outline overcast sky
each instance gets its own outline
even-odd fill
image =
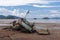
[[[38,17],[36,18],[45,17],[60,17],[60,0],[0,0],[0,15],[6,15],[4,16],[9,15],[13,15],[17,16],[21,17],[19,16],[24,16],[26,11],[29,10],[30,10],[30,13],[26,16],[29,17]]]

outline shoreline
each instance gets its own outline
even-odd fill
[[[60,23],[35,23],[34,27],[38,27],[36,26],[42,27],[51,28],[56,27],[60,27]],[[9,27],[13,25],[11,24],[0,24],[0,27],[8,27],[9,25]]]

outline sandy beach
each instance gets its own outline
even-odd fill
[[[48,28],[49,32],[50,32],[50,35],[39,35],[37,33],[31,33],[30,35],[29,33],[23,33],[19,31],[9,31],[9,30],[2,30],[2,29],[0,30],[0,40],[60,40],[60,24],[59,23],[37,23],[35,24],[35,27],[39,26],[40,27]],[[1,28],[2,28],[2,27]]]

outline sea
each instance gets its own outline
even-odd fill
[[[35,19],[31,18],[26,18],[27,21],[32,22],[44,23],[60,23],[60,19],[43,19],[39,18]],[[0,19],[0,23],[8,23],[19,20],[17,19]]]
[[[26,19],[32,22],[37,22],[40,23],[38,22],[45,23],[60,23],[60,19],[43,19],[39,18],[35,19],[31,18],[30,19]]]

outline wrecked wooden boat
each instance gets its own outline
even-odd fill
[[[19,30],[25,32],[23,31],[27,32],[31,32],[32,34],[33,30],[34,23],[30,23],[25,19],[21,18],[17,20],[19,21],[17,22],[13,22],[13,26],[12,29]]]

